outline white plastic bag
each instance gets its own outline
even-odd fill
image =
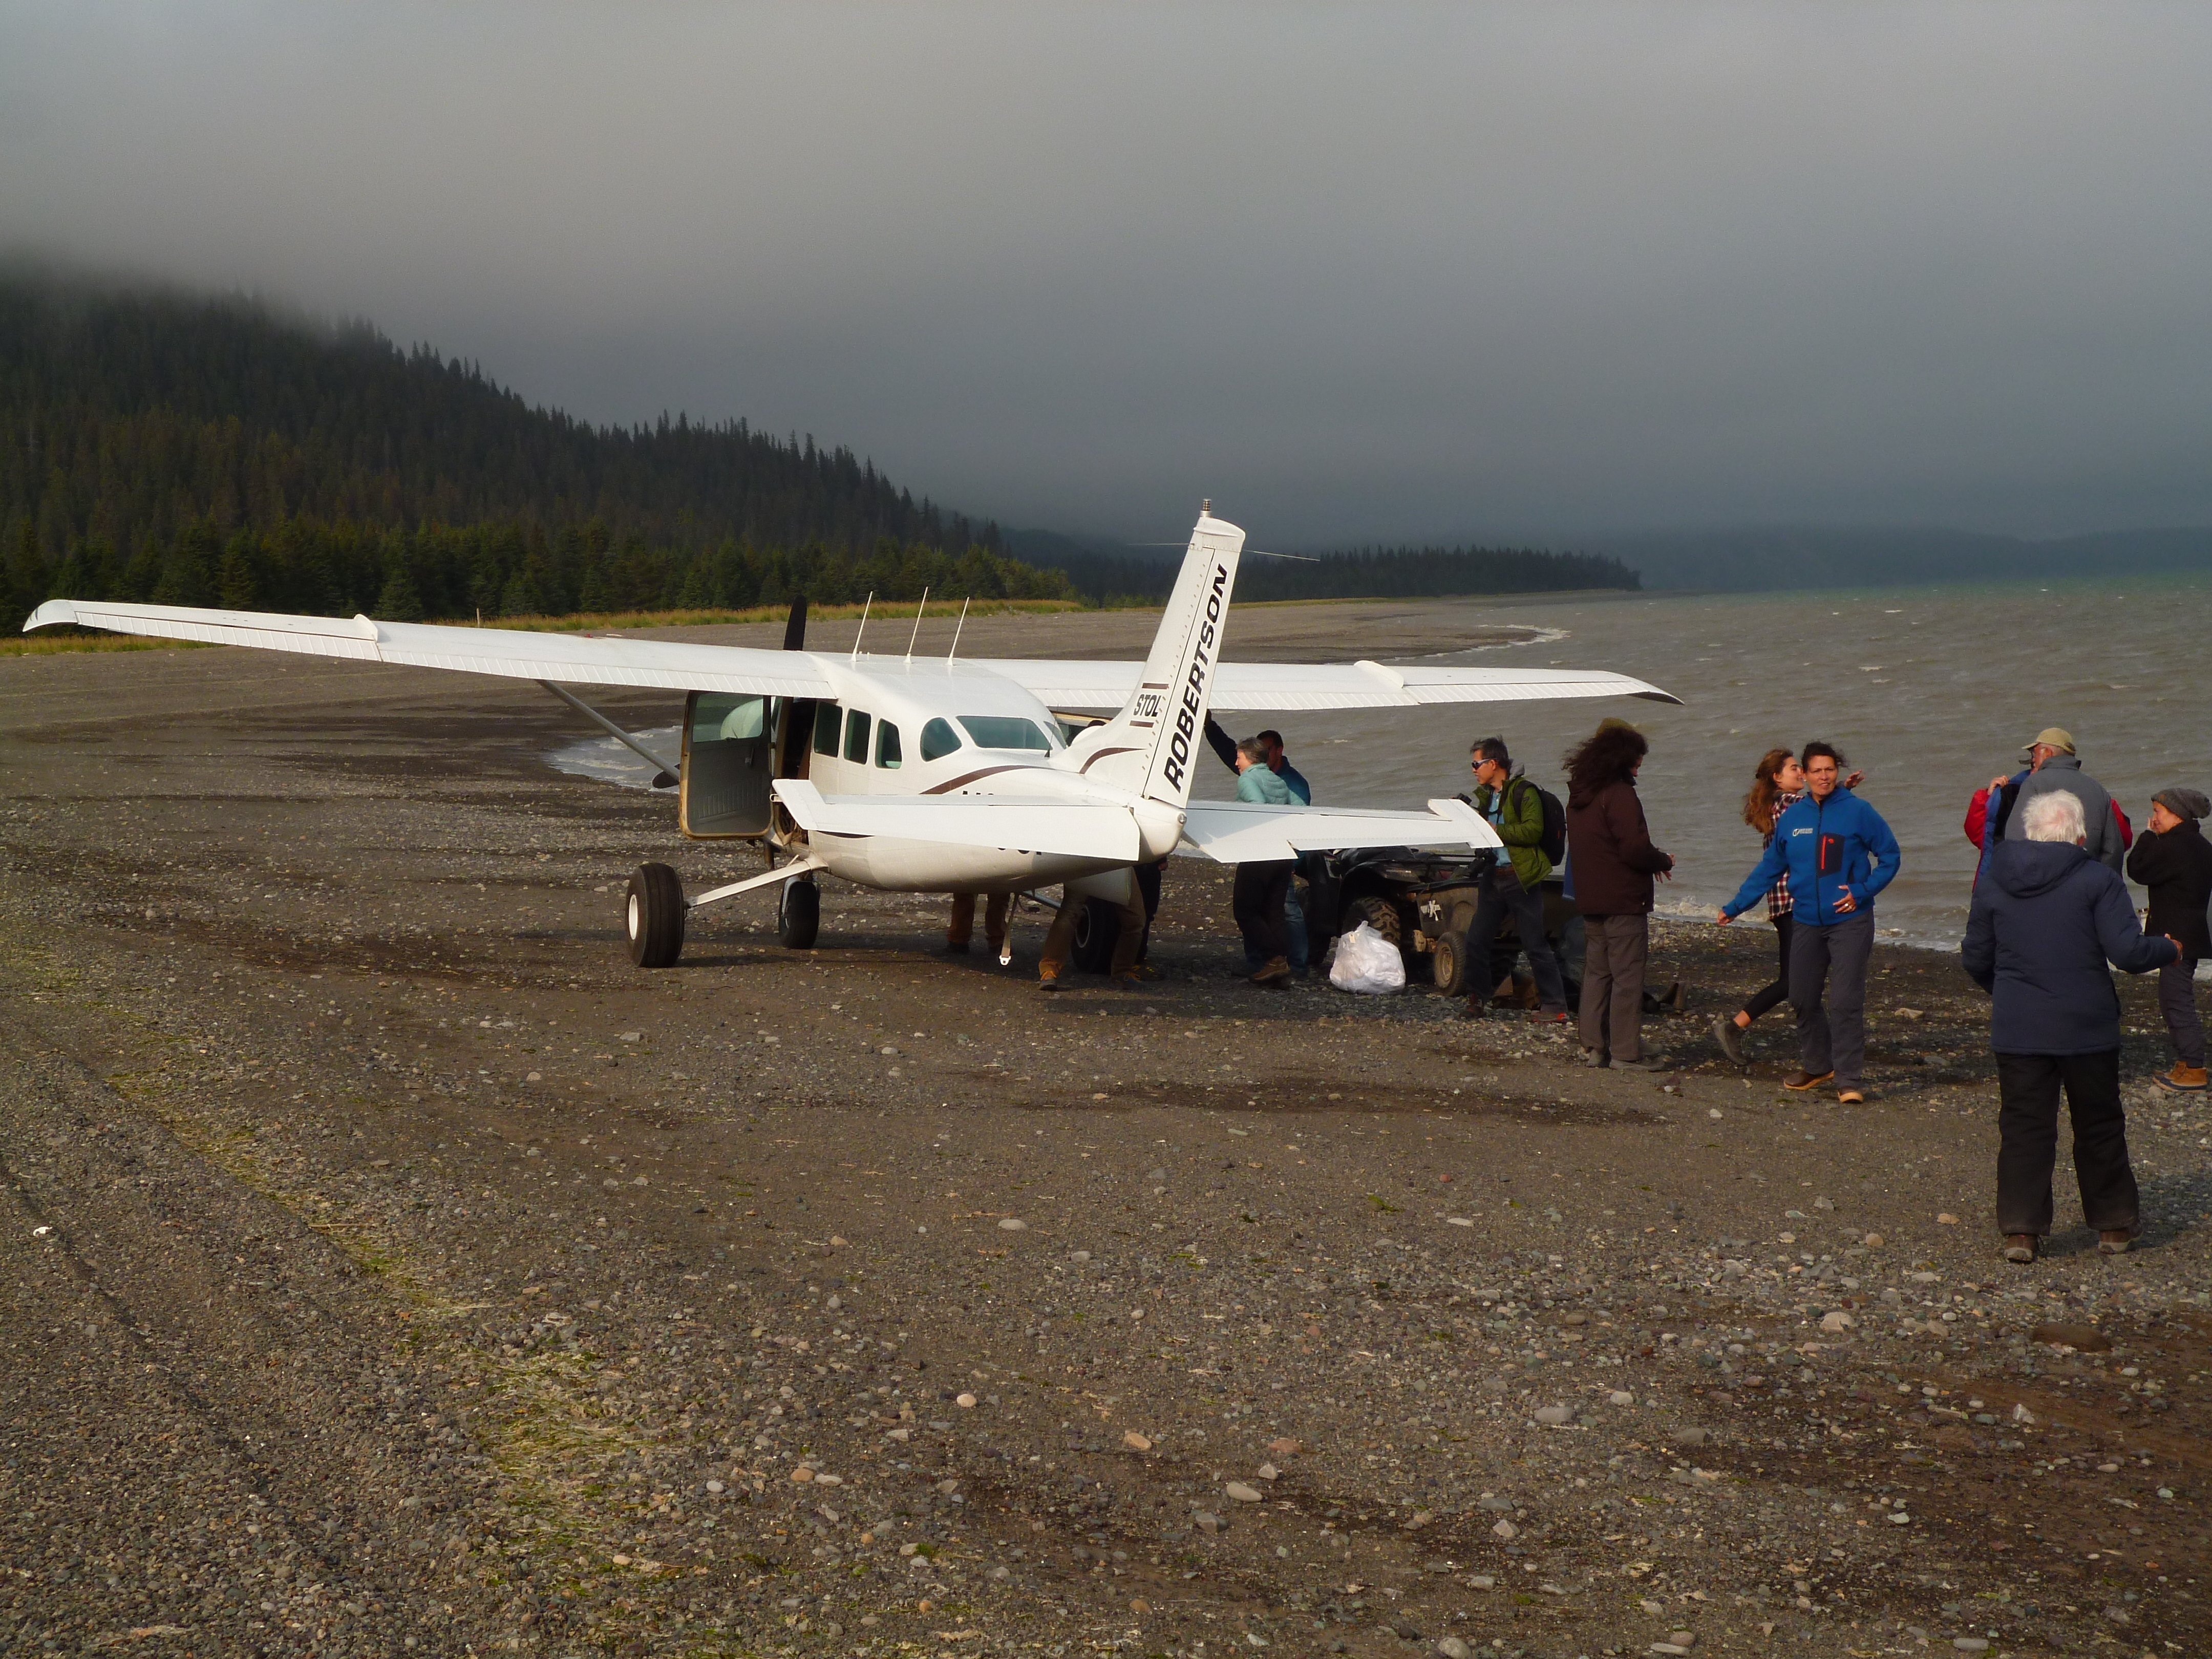
[[[1407,981],[1400,947],[1380,935],[1369,923],[1364,921],[1338,939],[1329,974],[1330,983],[1342,991],[1374,994],[1392,994],[1403,990]]]

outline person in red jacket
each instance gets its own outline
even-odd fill
[[[1576,907],[1585,920],[1586,944],[1579,1019],[1583,1060],[1593,1066],[1650,1071],[1663,1068],[1662,1057],[1644,1054],[1641,1043],[1642,996],[1649,949],[1649,916],[1654,906],[1654,879],[1669,877],[1674,860],[1653,844],[1634,781],[1649,749],[1645,738],[1624,722],[1608,719],[1564,758],[1570,787],[1565,813]]]

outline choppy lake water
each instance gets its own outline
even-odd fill
[[[1753,763],[1768,747],[1826,738],[1868,774],[1859,793],[1889,820],[1904,849],[1903,870],[1875,907],[1884,937],[1954,949],[1964,928],[1975,855],[1960,827],[1969,797],[1994,775],[2016,769],[2019,747],[2048,725],[2073,733],[2085,769],[2112,792],[2140,830],[2154,790],[2179,783],[2212,791],[2212,688],[2204,672],[2202,633],[2212,580],[2193,577],[2094,583],[1715,595],[1658,594],[1501,601],[1498,617],[1556,629],[1561,637],[1526,647],[1549,665],[1607,668],[1638,676],[1685,699],[1681,708],[1646,702],[1495,705],[1294,717],[1276,722],[1321,800],[1406,805],[1465,787],[1466,750],[1474,738],[1500,733],[1531,775],[1565,794],[1559,757],[1606,713],[1632,720],[1652,742],[1639,783],[1656,842],[1676,857],[1677,878],[1660,892],[1662,913],[1706,916],[1733,892],[1759,856],[1759,839],[1740,820]]]
[[[1753,865],[1759,844],[1739,815],[1753,765],[1767,747],[1826,738],[1868,774],[1860,793],[1889,820],[1905,851],[1903,872],[1876,902],[1876,927],[1891,940],[1954,949],[1963,929],[1975,854],[1960,830],[1968,797],[1994,775],[2015,769],[2019,746],[2046,725],[2071,731],[2087,770],[2113,792],[2140,829],[2154,790],[2178,783],[2212,791],[2212,697],[2200,641],[2212,580],[2192,576],[2080,583],[1710,595],[1655,594],[1498,600],[1488,615],[1544,630],[1534,642],[1467,653],[1472,662],[1526,653],[1553,666],[1613,668],[1662,686],[1686,700],[1681,708],[1647,702],[1478,705],[1282,716],[1274,720],[1322,802],[1409,806],[1465,787],[1470,742],[1496,732],[1534,776],[1564,793],[1559,757],[1607,713],[1634,720],[1653,744],[1640,783],[1656,840],[1676,856],[1677,877],[1660,895],[1663,914],[1709,916]],[[651,769],[610,739],[594,739],[551,757],[561,769],[643,787]],[[1200,793],[1225,798],[1232,792],[1225,769],[1201,773]],[[649,745],[676,752],[678,731],[644,733]]]

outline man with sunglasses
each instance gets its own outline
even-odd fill
[[[1474,918],[1469,928],[1467,959],[1470,975],[1467,1016],[1481,1018],[1492,988],[1492,949],[1505,918],[1510,915],[1537,984],[1540,1021],[1565,1024],[1569,1018],[1561,970],[1546,933],[1540,884],[1553,867],[1542,848],[1545,813],[1540,794],[1534,782],[1515,770],[1504,738],[1493,736],[1477,742],[1470,756],[1475,786],[1470,800],[1498,832],[1508,853],[1481,881]]]

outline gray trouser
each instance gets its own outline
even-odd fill
[[[2194,993],[2195,960],[2185,958],[2159,969],[2159,988],[2160,1007],[2178,1060],[2186,1066],[2202,1069],[2205,1065],[2205,1040]]]
[[[1833,1070],[1838,1086],[1855,1086],[1862,1083],[1864,1061],[1864,1008],[1868,971],[1874,936],[1872,911],[1865,908],[1828,925],[1809,925],[1801,918],[1793,931],[1789,975],[1791,1003],[1796,1011],[1802,1070],[1814,1077]]]
[[[1631,1061],[1641,1058],[1640,1023],[1649,941],[1649,915],[1638,914],[1586,917],[1586,940],[1579,1018],[1580,1044],[1605,1058]]]

